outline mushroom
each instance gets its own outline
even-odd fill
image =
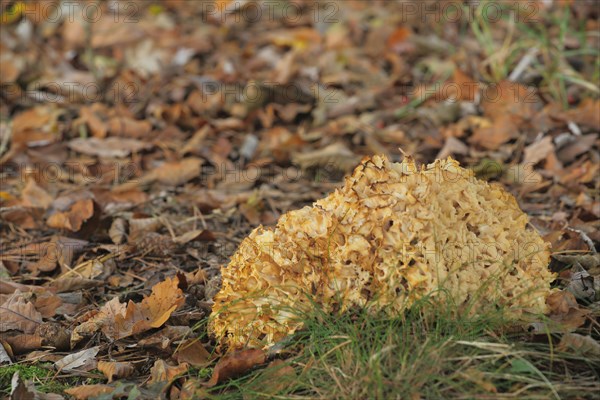
[[[506,318],[517,319],[528,313],[542,313],[546,311],[545,297],[551,292],[550,283],[556,277],[548,268],[550,254],[549,246],[529,224],[527,215],[521,211],[514,197],[499,185],[478,180],[471,171],[460,167],[458,162],[450,158],[419,168],[409,156],[401,163],[392,163],[384,155],[365,158],[345,181],[344,186],[310,206],[284,214],[273,228],[257,227],[240,245],[227,267],[222,268],[222,287],[215,297],[209,329],[228,348],[251,347],[267,347],[302,328],[301,315],[317,302],[326,311],[344,311],[354,307],[363,307],[392,315],[400,313],[423,296],[430,296],[434,303],[452,300],[459,310],[480,314],[498,306],[506,310]]]

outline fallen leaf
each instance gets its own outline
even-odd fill
[[[150,383],[161,382],[165,381],[169,382],[179,375],[184,373],[188,370],[189,366],[185,363],[175,366],[171,366],[167,364],[164,360],[159,359],[155,361],[154,365],[151,369],[150,374]]]
[[[169,346],[175,341],[177,341],[187,336],[191,333],[191,328],[187,326],[166,326],[166,327],[155,333],[151,335],[140,340],[138,343],[141,347],[157,347],[162,349],[166,349]]]
[[[175,354],[176,359],[180,363],[186,363],[191,365],[195,367],[204,367],[208,365],[211,361],[211,356],[210,354],[198,339],[188,339],[179,346]]]
[[[114,324],[116,316],[124,314],[126,309],[126,305],[120,302],[118,297],[118,295],[103,305],[98,313],[74,328],[71,335],[71,344],[73,348],[76,343],[82,340],[84,336],[91,334],[109,324]]]
[[[58,139],[56,123],[57,116],[57,112],[46,106],[39,106],[18,114],[13,118],[12,133],[12,141],[13,145],[26,145],[30,147],[44,146],[54,142]]]
[[[197,229],[195,230],[188,231],[174,239],[174,242],[180,244],[185,244],[191,241],[214,241],[215,237],[212,231],[204,229]]]
[[[517,125],[513,122],[513,118],[508,114],[502,114],[492,121],[491,126],[484,126],[478,127],[474,130],[473,135],[469,138],[469,142],[473,144],[479,145],[484,148],[490,150],[496,150],[503,144],[512,139],[517,137],[519,133]]]
[[[600,100],[591,98],[584,98],[576,108],[572,108],[564,112],[560,113],[558,117],[564,120],[574,122],[580,125],[588,126],[596,130],[600,130],[600,114],[597,112],[600,108]]]
[[[135,303],[131,301],[126,305],[119,302],[117,296],[103,306],[96,315],[76,327],[73,331],[71,337],[72,345],[78,342],[86,335],[101,330],[108,337],[113,340],[120,339],[162,326],[170,316],[172,312],[184,302],[183,292],[178,287],[178,277],[166,279],[153,287],[151,295],[143,299],[141,303]]]
[[[29,178],[26,185],[21,194],[22,198],[22,204],[24,207],[37,208],[47,209],[50,205],[52,203],[53,199],[44,189],[39,186],[33,178]]]
[[[447,137],[444,145],[436,157],[436,158],[440,159],[445,158],[449,156],[455,156],[456,154],[463,155],[468,154],[468,147],[462,142],[458,139],[450,136],[451,137]]]
[[[149,143],[135,139],[123,137],[115,137],[101,138],[93,137],[91,138],[78,138],[71,140],[68,144],[69,148],[77,152],[88,155],[103,158],[121,158],[151,147]]]
[[[78,400],[86,400],[91,397],[96,397],[101,395],[106,394],[112,393],[115,389],[114,387],[108,385],[98,384],[92,385],[84,385],[72,388],[65,389],[65,393],[69,394],[69,395],[74,397]]]
[[[84,350],[68,355],[54,363],[55,368],[59,371],[67,372],[72,371],[89,371],[96,368],[96,360],[95,358],[100,349],[100,346],[97,346]]]
[[[151,131],[152,127],[151,123],[145,120],[141,121],[126,117],[112,117],[108,122],[108,129],[111,134],[117,136],[123,136],[133,138],[140,138],[145,136]]]
[[[245,350],[236,351],[225,356],[216,364],[211,379],[204,385],[211,387],[228,379],[242,375],[252,368],[266,361],[266,353],[260,349],[243,349]]]
[[[94,211],[94,204],[93,200],[88,198],[76,201],[67,211],[54,213],[47,219],[47,225],[52,228],[65,229],[75,232],[80,230],[84,222],[92,218]]]
[[[299,165],[301,169],[305,170],[310,168],[331,166],[341,171],[345,171],[349,170],[356,165],[360,158],[346,147],[343,143],[337,142],[324,148],[306,153],[299,153],[293,154],[292,159],[293,163]]]
[[[114,244],[120,244],[124,243],[127,235],[127,221],[123,218],[115,218],[111,224],[108,234]]]
[[[199,176],[200,174],[203,161],[198,158],[190,157],[177,162],[167,162],[145,174],[141,177],[134,180],[131,180],[114,188],[113,191],[120,192],[130,190],[138,186],[148,185],[155,182],[176,186],[184,183]]]
[[[12,364],[12,361],[3,344],[0,341],[0,366],[4,365],[5,364]]]
[[[84,106],[80,108],[80,120],[85,123],[86,123],[92,135],[97,138],[102,138],[106,137],[108,130],[108,125],[106,121],[108,117],[106,107],[101,103],[95,103],[90,106]]]
[[[295,369],[283,360],[278,359],[273,361],[262,371],[260,392],[273,396],[284,390],[294,383],[297,377]]]
[[[166,279],[166,280],[155,285],[150,296],[143,299],[141,303],[129,302],[126,309],[125,314],[117,314],[115,317],[114,325],[105,325],[103,331],[109,337],[116,340],[148,330],[152,328],[157,328],[163,325],[177,308],[184,303],[184,297],[182,291],[178,287],[179,278],[175,277]]]
[[[0,332],[3,332],[11,330],[18,330],[24,333],[29,334],[33,333],[37,327],[42,321],[42,316],[40,312],[35,309],[34,305],[30,302],[26,301],[21,292],[17,290],[0,306]]]
[[[524,149],[524,153],[523,164],[535,164],[545,159],[550,154],[554,151],[554,145],[551,136],[546,136],[538,140],[533,143],[529,145]]]
[[[574,333],[565,333],[562,337],[560,342],[557,347],[557,351],[572,351],[587,357],[596,357],[600,356],[600,343],[590,336],[586,336]]]
[[[133,374],[134,368],[131,362],[111,362],[99,361],[97,365],[97,369],[103,373],[108,379],[108,383],[112,382],[113,378],[124,378],[128,377]]]
[[[598,138],[598,134],[593,133],[593,134],[584,135],[576,137],[573,141],[558,150],[557,155],[558,159],[564,163],[568,163],[573,161],[578,156],[583,153],[588,151]]]
[[[565,289],[551,294],[546,298],[546,303],[549,308],[550,317],[553,321],[558,323],[562,328],[568,332],[573,331],[584,324],[589,311],[580,309],[578,304],[573,294]]]
[[[42,347],[42,338],[36,333],[34,334],[21,334],[16,336],[6,337],[2,337],[2,340],[8,344],[12,350],[13,354],[22,354],[27,353]]]

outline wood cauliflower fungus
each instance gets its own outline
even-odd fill
[[[497,305],[506,307],[509,318],[518,318],[525,312],[545,312],[545,299],[554,276],[547,268],[550,254],[548,246],[536,231],[527,227],[528,218],[520,209],[514,197],[500,186],[479,180],[454,159],[439,160],[419,170],[411,158],[396,164],[381,155],[365,159],[346,180],[343,187],[308,207],[286,213],[273,228],[258,227],[244,240],[226,268],[222,268],[223,287],[216,296],[209,328],[221,343],[233,348],[244,346],[261,347],[270,345],[301,327],[298,318],[299,310],[306,310],[316,301],[326,310],[344,310],[356,306],[393,313],[401,312],[417,299],[429,294],[440,301],[452,300],[460,307],[470,302],[472,312],[481,312]]]

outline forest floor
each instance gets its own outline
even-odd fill
[[[597,398],[600,388],[600,194],[600,63],[599,6],[594,0],[497,2],[429,1],[123,1],[116,2],[2,1],[0,43],[0,397],[49,399],[332,398],[520,398]],[[500,183],[513,195],[552,250],[551,265],[560,294],[549,315],[530,325],[507,329],[500,314],[456,318],[451,309],[435,309],[425,299],[394,319],[357,310],[334,316],[316,308],[302,317],[306,328],[268,351],[249,349],[224,355],[206,331],[213,298],[220,288],[220,272],[244,237],[259,225],[273,226],[282,214],[309,204],[335,190],[365,155],[384,154],[396,162],[409,153],[420,164],[451,156],[481,179]]]

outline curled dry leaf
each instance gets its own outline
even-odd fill
[[[345,186],[309,207],[284,214],[274,229],[256,228],[241,244],[228,266],[222,269],[223,285],[216,297],[209,328],[220,341],[234,348],[246,345],[260,347],[271,345],[302,326],[298,317],[289,310],[306,310],[312,307],[307,292],[327,310],[366,306],[398,314],[415,301],[429,294],[433,300],[446,301],[448,295],[459,306],[469,304],[473,313],[483,313],[498,302],[505,307],[507,318],[518,319],[525,313],[546,311],[545,297],[551,292],[550,284],[556,276],[548,270],[549,256],[548,246],[536,231],[528,227],[528,217],[520,209],[515,198],[498,185],[491,185],[474,177],[473,171],[462,169],[454,159],[439,160],[419,170],[411,158],[401,163],[391,163],[384,157],[376,156],[364,160],[346,180]],[[484,300],[480,294],[483,286],[486,294]]]
[[[139,186],[145,186],[157,182],[167,185],[180,185],[200,175],[202,163],[204,163],[200,158],[191,157],[175,162],[167,162],[145,174],[142,177],[129,181],[114,188],[113,191],[120,192],[130,190]]]
[[[550,313],[550,317],[553,321],[558,323],[562,328],[568,332],[573,331],[584,324],[589,311],[581,309],[580,308],[573,294],[567,290],[563,290],[552,293],[548,296],[546,300]]]
[[[293,367],[284,361],[279,359],[272,361],[262,373],[262,381],[265,385],[259,390],[263,393],[270,395],[274,395],[290,386],[296,380],[297,376],[296,372]]]
[[[116,389],[113,387],[108,385],[98,384],[92,385],[85,385],[67,389],[66,388],[64,392],[78,400],[86,400],[91,397],[96,397],[105,394],[111,393]]]
[[[220,360],[215,367],[211,378],[205,385],[209,387],[212,387],[221,382],[241,375],[245,373],[255,366],[262,364],[266,361],[266,354],[263,350],[257,349],[246,349],[234,352],[227,355]]]
[[[95,358],[100,349],[100,346],[96,346],[91,348],[70,354],[55,362],[54,366],[57,370],[66,372],[71,371],[89,371],[95,368],[97,363]]]
[[[79,138],[71,140],[67,145],[73,150],[83,154],[105,158],[121,158],[151,147],[149,143],[135,139],[120,137],[114,137],[102,138],[93,137],[91,138]]]
[[[211,354],[209,353],[198,339],[188,339],[179,346],[175,354],[176,359],[180,363],[186,363],[191,365],[195,367],[204,367],[208,365],[211,361]]]
[[[113,221],[109,230],[109,236],[114,244],[120,244],[124,243],[127,235],[127,221],[123,218],[115,218]]]
[[[24,207],[37,208],[47,209],[50,205],[52,203],[53,199],[44,189],[39,186],[33,178],[29,178],[26,185],[21,194],[22,198],[22,204]]]
[[[174,310],[185,302],[182,291],[178,287],[178,278],[168,278],[153,287],[151,295],[143,299],[141,303],[135,303],[131,301],[126,305],[119,302],[117,296],[103,306],[98,314],[76,327],[73,331],[71,337],[72,344],[79,342],[85,334],[89,334],[101,329],[104,334],[112,340],[116,340],[140,333],[153,328],[157,328],[163,325]]]
[[[585,356],[600,357],[600,343],[594,339],[590,336],[586,336],[574,333],[565,333],[562,337],[560,342],[556,349],[559,351],[573,351]]]
[[[47,219],[47,225],[52,228],[65,229],[75,232],[80,230],[84,222],[90,219],[94,213],[94,204],[93,200],[89,198],[75,201],[67,211],[54,213]]]
[[[171,366],[167,364],[164,360],[158,359],[154,364],[150,372],[150,382],[161,382],[165,381],[169,382],[179,375],[184,373],[188,370],[189,366],[187,363],[183,363],[176,366]]]
[[[42,321],[42,316],[40,312],[36,310],[34,305],[26,300],[21,292],[17,289],[0,307],[0,332],[3,332],[11,330],[18,330],[24,333],[29,334],[33,333]]]
[[[97,365],[97,369],[103,373],[107,378],[109,383],[112,382],[113,378],[125,378],[129,376],[134,372],[134,368],[132,362],[111,362],[99,361]]]

